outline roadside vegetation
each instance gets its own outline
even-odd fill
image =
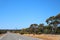
[[[28,27],[30,28],[22,29],[21,29],[20,33],[23,34],[60,34],[60,13],[55,16],[52,16],[46,19],[46,21],[47,25],[42,24],[44,23],[40,24],[32,24]]]
[[[6,33],[8,31],[15,33],[26,34],[60,34],[60,13],[55,16],[52,16],[46,19],[46,21],[47,25],[42,24],[44,23],[38,24],[32,24],[28,27],[30,28],[28,28],[17,30],[0,30],[0,35],[2,33]]]
[[[13,33],[18,33],[23,35],[23,34],[27,36],[30,36],[40,38],[48,40],[60,40],[59,37],[60,39],[60,34],[59,36],[60,32],[60,13],[55,16],[52,16],[46,19],[46,21],[47,25],[44,25],[44,23],[38,24],[32,24],[28,27],[30,28],[21,29],[17,30],[0,30],[0,34],[8,33],[6,32],[9,31]],[[42,35],[41,36],[41,34],[42,34]],[[53,34],[55,35],[52,35]],[[57,36],[57,34],[58,34],[58,35]]]

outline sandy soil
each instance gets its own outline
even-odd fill
[[[0,34],[0,37],[4,35],[5,34]]]
[[[42,34],[38,35],[28,34],[24,34],[25,36],[29,36],[33,37],[40,38],[44,40],[60,40],[60,35],[56,35],[50,34]]]

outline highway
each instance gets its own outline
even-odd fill
[[[0,37],[0,40],[40,40],[38,38],[34,38],[30,37],[17,34],[11,33],[6,33],[6,34]]]

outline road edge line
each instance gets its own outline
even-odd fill
[[[8,34],[2,34],[4,35],[0,37],[0,40],[7,35]]]

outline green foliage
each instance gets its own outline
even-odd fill
[[[30,28],[27,28],[19,30],[0,30],[0,34],[5,33],[8,31],[15,33],[26,34],[38,34],[47,33],[45,34],[53,33],[60,34],[60,27],[57,26],[60,24],[60,14],[57,14],[59,15],[49,17],[46,21],[47,24],[49,24],[44,26],[44,24],[38,24],[40,25],[36,24],[32,24],[28,27]]]
[[[57,14],[59,15],[49,17],[46,21],[48,25],[49,24],[51,27],[52,25],[52,33],[56,33],[57,31],[57,27],[59,23],[60,25],[60,14]]]

